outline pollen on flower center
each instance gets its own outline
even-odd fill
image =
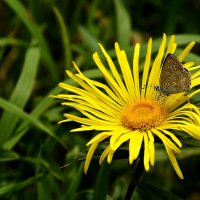
[[[121,121],[122,125],[132,130],[148,130],[152,128],[156,127],[162,123],[166,118],[168,114],[167,110],[160,102],[152,100],[139,100],[141,101],[132,102],[128,104],[127,105],[122,112],[121,117]]]

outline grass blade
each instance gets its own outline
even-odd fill
[[[81,36],[83,43],[84,41],[85,46],[87,46],[91,52],[96,52],[94,51],[100,52],[98,44],[98,42],[97,38],[93,35],[92,34],[92,33],[88,31],[88,29],[82,26],[79,26],[78,29]]]
[[[39,49],[36,47],[30,47],[32,48],[28,49],[26,54],[25,59],[24,65],[21,73],[16,86],[10,98],[9,102],[14,104],[19,108],[24,108],[31,94],[34,82],[38,67],[40,56]],[[10,113],[5,111],[2,116],[1,120],[0,121],[1,132],[0,137],[0,145],[3,145],[6,141],[11,135],[15,127],[18,120],[18,118]]]
[[[35,118],[37,118],[46,110],[51,106],[53,101],[56,101],[53,99],[48,97],[51,95],[56,95],[62,92],[64,90],[56,86],[47,96],[43,98],[43,99],[35,108],[30,115]],[[25,120],[18,128],[16,131],[18,134],[5,143],[3,147],[7,149],[12,149],[12,148],[20,139],[26,132],[29,128],[29,125]],[[89,78],[96,78],[101,77],[101,75],[98,70],[94,69],[95,70],[89,70],[84,72],[85,75]],[[69,84],[73,84],[73,81],[69,79],[63,82],[65,82]]]
[[[81,176],[83,173],[83,164],[82,162],[80,166],[79,166],[78,170],[74,176],[73,180],[70,182],[70,186],[67,189],[66,193],[64,194],[62,199],[65,200],[65,199],[69,200],[73,200],[77,199],[75,197],[80,181],[82,176]]]
[[[20,158],[20,156],[15,152],[10,150],[2,149],[1,147],[0,152],[0,162],[4,162],[16,160]]]
[[[14,0],[8,0],[4,1],[19,17],[33,36],[37,41],[41,49],[42,59],[47,63],[48,69],[49,70],[52,77],[52,80],[56,83],[57,83],[59,79],[58,72],[56,68],[56,65],[51,57],[49,49],[45,39],[41,32],[41,31],[31,18],[30,14],[25,8],[21,2],[17,0],[13,1]]]
[[[1,107],[7,111],[10,112],[20,118],[26,121],[30,124],[32,124],[49,135],[52,137],[61,144],[65,147],[65,144],[61,141],[59,137],[58,137],[47,127],[43,124],[37,119],[30,115],[26,113],[22,110],[16,106],[8,102],[0,97],[0,107]]]
[[[108,187],[110,167],[107,163],[108,162],[104,162],[101,166],[100,171],[99,171],[95,186],[94,197],[93,195],[93,200],[99,200],[106,199],[106,198]]]
[[[1,187],[0,190],[0,195],[4,195],[10,193],[21,189],[25,187],[27,187],[33,184],[43,177],[44,174],[40,174],[40,175],[36,177],[32,177],[28,179],[27,179],[24,181],[13,184],[11,184],[7,186]]]
[[[121,47],[126,47],[130,43],[131,31],[131,22],[130,17],[123,4],[122,1],[114,1],[116,13],[117,27],[117,39]]]
[[[69,67],[70,66],[72,61],[71,48],[70,40],[69,36],[68,31],[63,18],[61,14],[57,8],[55,7],[53,7],[53,10],[57,18],[59,25],[61,33],[61,35],[63,46],[64,57],[65,61],[65,65],[66,65],[68,69]]]
[[[6,46],[10,46],[8,45],[13,46],[21,46],[28,47],[29,45],[30,44],[25,41],[11,37],[3,37],[5,38],[0,38],[0,45],[1,47]]]

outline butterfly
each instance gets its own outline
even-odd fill
[[[161,96],[168,96],[172,94],[175,94],[183,92],[188,92],[190,89],[191,83],[191,79],[189,71],[185,68],[184,68],[182,64],[176,56],[172,54],[168,54],[165,59],[163,63],[159,81],[159,85],[154,87],[155,90],[160,92],[161,94]]]

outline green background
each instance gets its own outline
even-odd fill
[[[133,45],[138,42],[143,43],[141,51],[141,63],[143,63],[147,41],[149,37],[153,37],[153,53],[157,52],[163,33],[168,35],[177,34],[176,40],[179,46],[178,52],[193,40],[197,43],[193,49],[192,53],[187,56],[186,61],[194,61],[198,66],[200,62],[200,30],[199,19],[200,1],[172,0],[151,0],[137,1],[107,0],[103,1],[97,0],[77,0],[73,1],[65,0],[1,0],[0,5],[0,109],[0,199],[34,199],[45,200],[98,199],[102,200],[106,198],[116,200],[122,200],[130,180],[130,172],[132,167],[128,166],[126,153],[123,159],[114,160],[110,166],[104,163],[100,169],[97,158],[93,160],[89,169],[87,177],[83,172],[83,161],[87,149],[84,145],[96,132],[70,133],[71,129],[80,126],[75,122],[58,125],[58,121],[63,119],[64,112],[78,114],[74,110],[60,106],[60,101],[48,97],[52,94],[56,95],[65,91],[57,87],[59,82],[63,81],[74,84],[65,74],[66,69],[73,71],[72,59],[88,77],[101,81],[102,76],[97,69],[92,59],[92,55],[95,51],[99,52],[98,41],[106,48],[111,56],[115,61],[114,42],[118,41],[121,47],[126,50],[129,60],[132,61]],[[163,199],[180,199],[176,195],[183,199],[192,200],[200,199],[200,181],[199,177],[200,157],[199,143],[186,136],[183,140],[183,152],[177,158],[185,178],[181,180],[177,177],[164,150],[159,144],[156,148],[156,164],[149,172],[143,175],[143,181],[134,194],[134,199]],[[198,103],[199,96],[192,100]]]

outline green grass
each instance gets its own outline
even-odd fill
[[[132,62],[133,46],[137,41],[142,43],[140,59],[144,61],[148,40],[151,35],[154,39],[152,53],[157,53],[163,32],[169,35],[176,34],[176,41],[179,46],[177,53],[189,42],[193,40],[197,43],[192,52],[187,56],[186,60],[192,60],[196,63],[200,64],[200,34],[199,21],[198,19],[200,4],[194,0],[189,3],[185,1],[171,1],[167,4],[161,1],[101,1],[97,0],[85,1],[75,1],[29,0],[25,1],[15,0],[5,0],[0,2],[1,15],[0,30],[0,80],[1,84],[0,99],[1,116],[0,121],[0,199],[15,200],[19,199],[58,200],[82,200],[86,199],[101,200],[106,199],[119,200],[123,198],[129,182],[129,170],[126,159],[114,161],[109,167],[105,162],[100,169],[96,158],[92,163],[87,176],[83,172],[83,162],[82,157],[78,156],[81,151],[85,157],[86,143],[93,133],[70,133],[71,128],[80,126],[75,123],[57,125],[58,121],[63,119],[63,114],[75,111],[61,107],[59,100],[50,98],[50,95],[55,95],[64,91],[56,85],[60,82],[65,82],[69,84],[76,84],[65,75],[65,69],[73,71],[72,60],[78,65],[87,77],[101,81],[102,76],[95,66],[91,56],[96,50],[101,55],[98,43],[101,42],[115,61],[116,56],[113,49],[115,40],[119,42],[122,48],[126,50],[128,59]],[[154,186],[147,184],[152,183],[162,187],[157,193],[176,199],[171,193],[164,194],[162,190],[174,191],[179,197],[192,199],[193,194],[199,194],[200,182],[198,176],[200,153],[199,144],[191,140],[191,144],[186,143],[183,153],[178,159],[185,175],[185,181],[178,180],[163,150],[159,146],[156,156],[156,166],[147,174],[143,177],[145,181],[134,195],[135,199],[141,199],[138,195],[144,191],[151,192],[155,190]],[[198,96],[193,100],[199,102]]]

